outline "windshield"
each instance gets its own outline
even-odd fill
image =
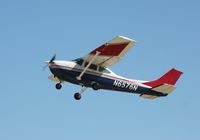
[[[79,58],[72,61],[76,62],[79,66],[80,64],[80,67],[83,63],[84,62],[82,58]]]

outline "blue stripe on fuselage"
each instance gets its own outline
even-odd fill
[[[123,88],[119,86],[114,86],[115,79],[108,78],[101,76],[103,74],[98,73],[94,75],[93,74],[89,74],[86,70],[86,72],[82,77],[80,81],[75,78],[80,75],[81,72],[79,72],[76,70],[71,69],[71,70],[64,69],[60,68],[50,68],[51,72],[57,77],[62,80],[75,84],[80,85],[80,84],[89,87],[91,87],[91,83],[94,82],[99,83],[99,88],[102,89],[112,90],[126,92],[133,93],[144,94],[148,94],[153,95],[162,96],[163,94],[156,92],[153,91],[148,88],[142,87],[137,85],[137,89]]]

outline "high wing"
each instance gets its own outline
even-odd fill
[[[129,49],[134,46],[135,42],[134,40],[121,36],[118,36],[113,39],[100,46],[101,47],[97,48],[84,57],[83,58],[86,62],[90,62],[92,60],[92,64],[99,65],[103,67],[109,67],[113,65],[118,62],[121,58],[122,57],[126,54]],[[95,59],[93,61],[92,59],[94,58],[95,55]]]

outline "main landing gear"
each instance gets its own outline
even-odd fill
[[[60,90],[62,87],[61,83],[58,83],[55,85],[56,89]]]
[[[83,86],[80,92],[78,92],[74,94],[74,98],[77,100],[80,100],[81,98],[82,93],[88,88],[85,86]],[[55,86],[57,90],[60,90],[62,88],[62,84],[61,83],[57,83]]]
[[[88,88],[84,86],[83,86],[80,92],[74,94],[74,98],[77,100],[80,100],[81,98],[81,94]]]
[[[93,89],[94,90],[98,90],[99,88],[99,84],[95,82],[93,82],[92,81],[91,86]]]

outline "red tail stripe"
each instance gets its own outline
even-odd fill
[[[175,85],[175,84],[183,72],[180,71],[175,69],[176,68],[173,68],[160,78],[156,80],[148,82],[143,83],[143,84],[153,87],[158,86],[162,84],[166,84]]]

